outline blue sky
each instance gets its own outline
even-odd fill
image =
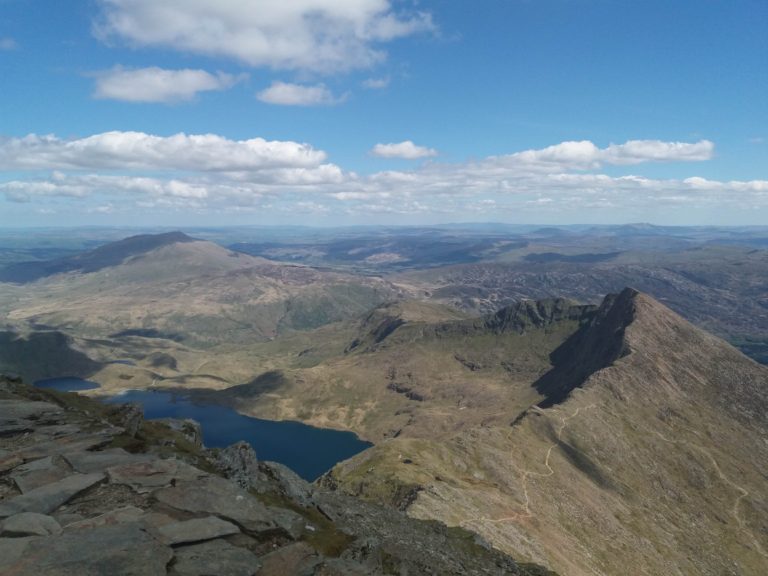
[[[763,0],[491,0],[445,2],[376,0],[194,0],[0,0],[0,226],[110,224],[333,224],[489,221],[553,224],[561,223],[768,224],[768,3]]]

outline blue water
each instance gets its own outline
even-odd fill
[[[36,381],[34,385],[40,388],[53,389],[58,391],[71,392],[94,389],[101,387],[98,383],[73,377],[64,377],[62,378],[53,378]]]
[[[370,444],[359,439],[353,433],[317,428],[293,421],[272,421],[243,416],[232,409],[220,405],[195,403],[189,398],[175,393],[153,390],[135,390],[104,399],[108,403],[138,403],[143,406],[145,418],[192,418],[201,424],[204,444],[208,447],[224,447],[241,440],[249,442],[254,448],[259,459],[279,462],[289,467],[304,479],[312,481],[340,462],[368,448]],[[68,378],[43,380],[34,385],[65,391],[92,389],[99,386],[83,380]]]

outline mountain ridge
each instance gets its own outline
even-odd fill
[[[400,437],[388,440],[334,468],[323,481],[345,492],[401,507],[416,518],[432,518],[476,531],[498,548],[538,562],[566,574],[763,574],[768,567],[768,489],[768,426],[764,418],[768,391],[768,369],[750,360],[723,341],[700,330],[647,295],[629,289],[608,298],[570,343],[561,345],[550,372],[551,381],[561,381],[557,402],[533,405],[505,426],[494,422],[466,427],[443,439]],[[561,376],[571,374],[571,379],[563,386]],[[584,363],[597,350],[604,354]]]

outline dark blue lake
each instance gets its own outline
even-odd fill
[[[69,392],[74,392],[99,388],[100,386],[98,383],[72,377],[64,377],[62,378],[52,378],[38,381],[33,384],[37,387]]]
[[[245,416],[230,408],[212,404],[195,403],[188,397],[175,393],[153,390],[134,390],[115,396],[103,399],[107,403],[138,403],[142,405],[146,419],[163,418],[192,418],[201,424],[204,444],[208,447],[224,447],[241,440],[249,442],[254,448],[259,459],[279,462],[289,467],[306,480],[312,481],[327,471],[337,463],[354,455],[372,445],[357,438],[353,433],[313,427],[294,421],[271,421]],[[65,391],[92,389],[99,386],[83,380],[67,378],[39,381],[34,385]]]

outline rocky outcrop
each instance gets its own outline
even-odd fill
[[[183,429],[137,418],[133,410],[117,410],[78,396],[28,388],[18,382],[0,379],[1,428],[0,443],[0,573],[17,575],[184,576],[216,574],[221,576],[419,574],[538,574],[491,549],[470,534],[435,523],[412,520],[404,515],[308,484],[283,466],[258,461],[249,445],[238,444],[224,450],[206,451],[185,438]]]

